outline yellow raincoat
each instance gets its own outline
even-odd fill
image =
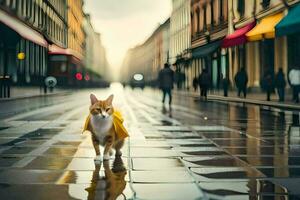
[[[113,116],[113,123],[118,139],[126,139],[124,138],[129,137],[129,135],[123,124],[124,118],[123,120],[122,114],[118,111],[114,111]],[[89,129],[90,117],[91,119],[91,114],[89,114],[89,115],[86,119],[83,131],[82,133],[86,131],[92,131]]]

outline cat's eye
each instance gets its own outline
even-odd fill
[[[108,108],[107,107],[106,112],[109,112],[110,110],[110,108]]]

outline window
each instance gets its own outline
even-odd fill
[[[238,7],[237,8],[239,13],[241,17],[244,15],[245,9],[245,0],[238,0]]]
[[[262,0],[261,5],[262,5],[264,9],[268,8],[270,4],[270,0]]]

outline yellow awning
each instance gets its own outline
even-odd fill
[[[280,22],[284,15],[282,14],[284,13],[281,13],[274,15],[263,18],[253,29],[246,34],[248,42],[249,41],[256,41],[264,39],[270,39],[275,37],[275,26]]]

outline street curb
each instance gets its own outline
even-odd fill
[[[243,99],[232,97],[222,97],[215,95],[210,95],[208,96],[209,100],[227,101],[239,103],[245,103],[259,105],[275,107],[280,108],[291,109],[296,110],[300,110],[300,104],[299,106],[297,105],[285,103],[274,102],[270,101],[271,102],[266,101],[251,99]]]
[[[271,101],[270,102],[261,100],[249,99],[245,99],[234,97],[225,97],[217,95],[208,95],[208,100],[217,101],[231,102],[240,103],[245,103],[264,106],[269,106],[279,108],[294,110],[300,110],[300,105],[296,105],[287,103],[282,103]],[[174,93],[178,95],[182,94],[190,96],[195,98],[199,98],[199,95],[197,95],[190,93],[184,93],[176,92]]]
[[[44,94],[32,95],[24,96],[9,98],[4,98],[0,99],[0,102],[5,102],[24,99],[36,98],[41,97],[45,97],[57,95],[64,95],[72,93],[71,91],[64,91],[66,92],[62,92],[52,93]]]

